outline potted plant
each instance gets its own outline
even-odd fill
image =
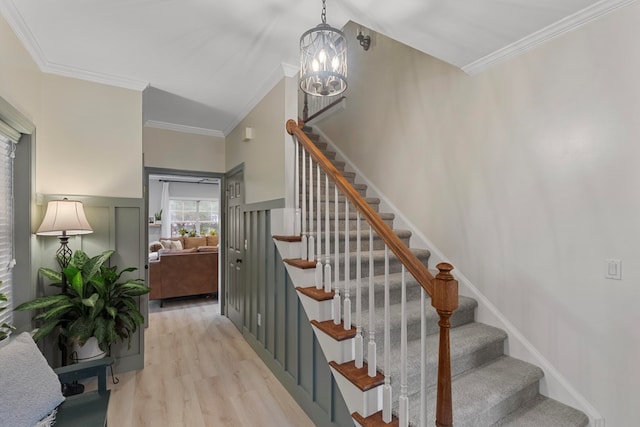
[[[117,271],[117,267],[109,267],[105,264],[113,254],[114,250],[108,250],[97,256],[91,258],[81,250],[76,250],[69,265],[62,273],[48,268],[40,268],[39,273],[53,281],[52,286],[61,287],[63,274],[68,284],[66,293],[40,297],[20,305],[14,309],[23,311],[37,309],[43,310],[34,318],[42,322],[33,339],[38,340],[58,330],[68,344],[83,345],[94,336],[100,349],[107,353],[113,343],[127,340],[129,348],[132,335],[145,320],[139,310],[135,297],[148,293],[151,289],[143,284],[142,279],[120,280],[123,273],[138,270],[132,267]]]
[[[183,227],[178,230],[179,234],[183,237],[188,233],[188,230],[185,228]]]
[[[0,326],[0,342],[5,340],[5,339],[9,337],[12,331],[15,330],[15,327],[7,323],[2,323]],[[0,302],[7,302],[8,298],[6,294],[0,293]],[[4,311],[7,307],[6,306],[2,306],[1,308],[0,306],[0,312]],[[2,283],[2,281],[0,281],[0,286]]]
[[[155,213],[154,216],[156,225],[157,224],[161,224],[162,214],[162,208],[160,211]]]

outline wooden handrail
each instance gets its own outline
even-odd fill
[[[341,102],[347,97],[341,96],[337,99],[331,103],[314,113],[310,116],[308,116],[308,107],[307,98],[305,93],[305,109],[303,109],[303,118],[305,123],[310,121],[314,119],[332,108],[337,105]]]
[[[441,263],[437,265],[439,272],[435,279],[427,269],[368,204],[364,199],[325,156],[321,152],[302,130],[303,123],[298,124],[293,120],[288,120],[286,126],[287,132],[296,137],[310,155],[320,166],[326,175],[330,177],[334,183],[396,256],[431,298],[431,304],[436,310],[440,319],[438,323],[440,330],[436,408],[435,423],[436,427],[453,427],[453,415],[450,344],[450,319],[458,306],[458,283],[451,273],[453,266],[447,263]]]
[[[303,131],[295,120],[287,120],[286,129],[289,134],[296,136],[298,140],[315,161],[319,164],[324,173],[328,175],[351,203],[376,232],[426,292],[429,296],[433,296],[434,288],[434,278],[427,269],[391,229],[367,203],[364,199],[325,156],[319,150]]]

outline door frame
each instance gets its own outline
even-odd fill
[[[144,248],[149,248],[149,225],[147,219],[149,216],[149,175],[170,175],[188,177],[216,178],[220,180],[220,227],[223,227],[226,215],[225,198],[222,191],[224,184],[225,173],[164,168],[145,166],[143,169],[143,187],[144,209],[145,213],[144,222]],[[148,260],[145,263],[145,283],[149,284],[149,279]],[[147,309],[143,315],[145,318],[145,327],[148,327],[148,304]],[[219,249],[223,245],[224,233],[220,233]],[[221,290],[218,293],[218,301],[222,309],[223,304],[220,298]],[[224,283],[224,272],[220,278],[220,282]],[[220,263],[223,260],[219,259]]]
[[[226,193],[227,187],[227,178],[232,176],[240,172],[244,173],[245,169],[245,163],[244,161],[226,172],[221,180],[221,209],[224,213],[221,217],[221,229],[225,231],[222,235],[219,245],[219,248],[224,249],[220,251],[221,257],[220,261],[224,267],[221,269],[221,288],[219,292],[220,313],[228,317],[228,313],[226,301],[226,292],[228,284],[227,281],[229,276],[228,273],[227,248],[227,235],[226,231],[228,226],[227,205],[227,197]],[[243,190],[242,195],[242,205],[245,205],[245,195]],[[244,223],[240,221],[241,227],[244,227]]]

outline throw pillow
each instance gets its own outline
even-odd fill
[[[176,250],[181,250],[183,249],[181,240],[162,240],[160,241],[164,249],[168,249],[173,251]]]
[[[29,334],[24,332],[11,340],[8,344],[0,349],[0,388],[2,395],[0,402],[0,418],[2,425],[13,426],[32,426],[51,413],[58,405],[64,401],[57,375],[53,371]]]
[[[149,252],[156,252],[159,250],[164,248],[164,247],[160,241],[154,241],[149,243]]]

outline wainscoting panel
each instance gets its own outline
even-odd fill
[[[139,270],[122,277],[145,279],[146,252],[145,243],[145,215],[143,199],[98,197],[90,196],[40,195],[38,201],[41,208],[40,221],[44,214],[48,201],[66,198],[82,201],[87,219],[93,230],[92,234],[74,236],[69,239],[69,247],[74,251],[80,248],[90,256],[98,255],[109,248],[116,251],[110,260],[110,266],[117,266],[119,270],[129,267],[135,267]],[[127,342],[116,345],[112,348],[112,355],[116,357],[115,372],[122,372],[144,368],[144,327],[141,327],[132,338],[130,349]],[[53,237],[37,236],[39,251],[37,258],[37,267],[43,266],[55,269],[60,269],[55,260],[55,252],[59,246],[59,240]],[[60,364],[59,353],[54,345],[49,344],[46,353],[56,365]],[[43,279],[38,277],[39,287],[38,295],[56,293],[58,288],[51,289],[47,286],[43,286]],[[148,297],[144,296],[139,299],[141,311],[146,319],[148,311]]]
[[[353,421],[333,378],[326,359],[314,335],[313,330],[271,237],[270,227],[272,203],[245,205],[243,209],[246,240],[245,281],[247,291],[245,295],[245,324],[242,334],[317,426],[353,426]],[[261,321],[258,327],[258,313]]]

